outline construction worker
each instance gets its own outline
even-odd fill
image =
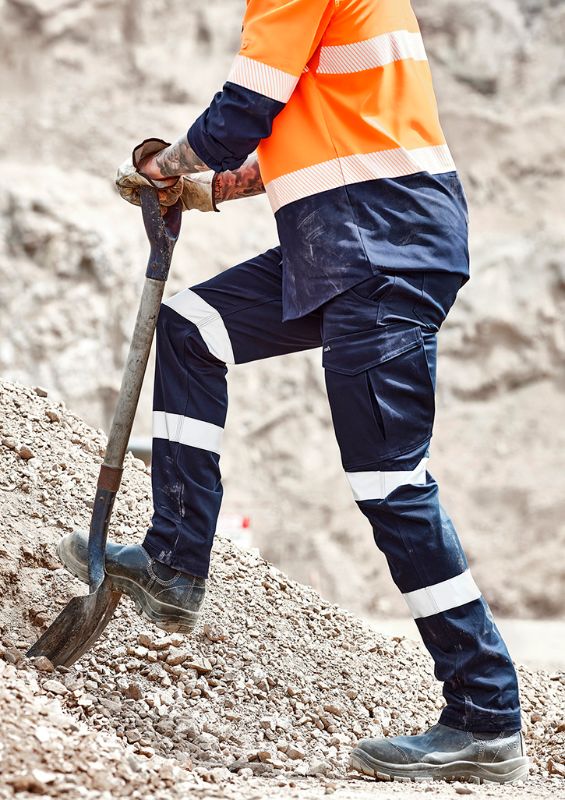
[[[362,740],[352,754],[352,767],[379,778],[471,778],[507,782],[527,775],[516,672],[488,607],[472,577],[453,524],[440,505],[437,485],[427,469],[434,416],[436,335],[468,274],[467,209],[463,190],[440,125],[425,48],[409,0],[248,0],[240,51],[223,89],[185,135],[172,145],[156,139],[143,142],[117,174],[118,189],[127,200],[139,203],[138,186],[155,185],[165,206],[182,199],[184,207],[212,211],[225,201],[266,192],[276,218],[281,245],[165,301],[158,321],[152,469],[154,516],[143,545],[108,544],[106,571],[152,621],[169,630],[191,631],[200,613],[222,493],[219,462],[227,405],[226,366],[321,346],[329,400],[343,466],[357,504],[368,520],[435,664],[435,675],[443,683],[446,703],[438,724],[420,735]],[[87,580],[85,536],[74,532],[61,541],[60,556],[74,573]]]

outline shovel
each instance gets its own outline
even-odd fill
[[[120,484],[125,456],[152,343],[158,314],[170,266],[172,254],[180,232],[182,211],[180,200],[162,216],[157,192],[151,187],[142,187],[140,191],[143,220],[151,248],[143,291],[103,463],[100,469],[90,526],[88,546],[89,595],[73,598],[27,653],[28,657],[46,656],[54,665],[70,666],[92,646],[101,634],[113,615],[121,595],[105,572],[105,553],[108,529],[114,502]]]

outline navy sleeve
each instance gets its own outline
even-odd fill
[[[207,166],[216,172],[231,171],[238,169],[250,154],[255,151],[261,139],[270,136],[274,119],[283,108],[285,104],[228,81],[222,91],[217,94],[207,110],[197,119],[188,132],[188,140],[192,149]]]

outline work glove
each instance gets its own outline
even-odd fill
[[[153,156],[170,145],[162,139],[147,139],[134,148],[131,158],[127,160],[119,167],[116,177],[116,184],[119,194],[130,203],[140,205],[139,187],[150,186],[158,190],[160,204],[164,209],[175,204],[180,197],[183,211],[194,209],[202,211],[217,211],[213,198],[213,182],[215,177],[213,172],[179,177],[172,183],[170,178],[162,181],[152,180],[139,171],[139,165],[149,156]]]

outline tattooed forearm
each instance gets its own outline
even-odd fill
[[[216,204],[229,200],[253,196],[266,192],[262,180],[256,155],[252,154],[237,171],[228,171],[216,174],[214,182],[214,200]]]
[[[191,148],[185,135],[176,142],[158,153],[155,158],[155,162],[164,177],[171,177],[209,171],[209,167],[201,160]]]

